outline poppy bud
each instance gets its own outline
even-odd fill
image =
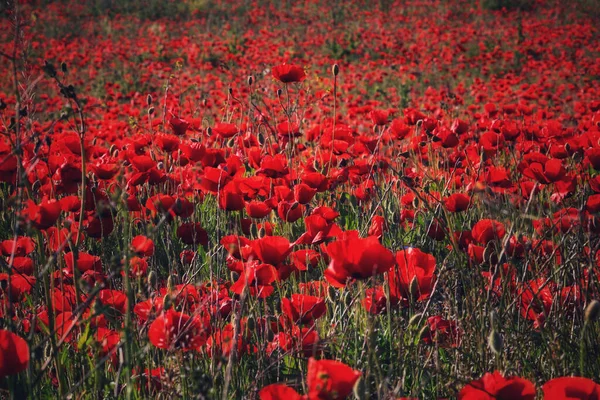
[[[253,84],[254,80],[253,75],[252,77],[251,75],[247,77],[247,82],[250,87]]]
[[[168,311],[172,306],[173,305],[171,297],[169,293],[166,293],[163,299],[163,309],[164,311]]]
[[[61,69],[63,73],[67,73],[68,70],[67,65],[65,62],[62,62],[61,65]]]
[[[334,64],[332,67],[332,72],[334,76],[337,76],[339,73],[339,66],[338,64]]]
[[[228,88],[228,92],[231,96],[233,92],[233,91],[232,87],[230,87]]]
[[[168,279],[167,280],[167,288],[169,293],[173,291],[175,286],[174,283],[174,279],[173,275],[169,275]]]
[[[495,354],[499,354],[502,352],[503,346],[503,339],[501,335],[494,329],[493,328],[488,338],[488,344],[490,348]]]
[[[266,231],[264,227],[262,227],[258,230],[257,234],[258,238],[261,238],[265,236]]]
[[[147,104],[148,106],[152,105],[153,98],[152,97],[149,93],[147,96]]]
[[[255,331],[256,327],[256,322],[254,318],[255,317],[248,317],[248,319],[246,321],[246,329],[250,332],[251,332]]]
[[[150,107],[148,110],[148,114],[151,115],[153,115],[155,110],[155,108],[154,107]]]
[[[596,300],[592,300],[588,305],[585,310],[584,318],[585,322],[594,322],[599,319],[598,318],[600,315],[600,302]]]
[[[234,138],[230,138],[227,143],[226,146],[227,147],[233,147],[235,143],[235,142]]]
[[[265,143],[265,138],[263,134],[261,133],[263,132],[259,132],[257,135],[257,139],[259,144],[262,145],[266,144]]]
[[[155,286],[157,282],[157,279],[156,274],[154,271],[150,271],[147,277],[147,283],[149,291],[151,291]]]
[[[208,127],[206,131],[207,136],[209,136],[209,138],[212,134],[212,128],[210,127]]]

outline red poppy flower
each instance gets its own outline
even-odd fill
[[[371,224],[368,231],[368,236],[373,236],[378,238],[380,240],[383,235],[384,231],[388,228],[386,228],[386,223],[384,217],[380,216],[374,216],[371,222]]]
[[[497,370],[493,373],[487,373],[480,379],[467,384],[460,392],[458,398],[460,400],[535,400],[536,390],[534,384],[528,380],[520,377],[514,377],[504,378]]]
[[[306,76],[303,68],[295,65],[289,64],[283,64],[279,65],[272,68],[272,76],[276,79],[283,83],[287,83],[300,82],[304,80]]]
[[[455,347],[459,345],[460,341],[460,334],[456,322],[447,320],[439,316],[432,316],[427,319],[428,327],[429,328],[421,338],[425,343],[430,344],[434,343],[442,347]]]
[[[7,330],[0,329],[0,377],[3,377],[19,373],[27,368],[29,361],[29,347],[26,341],[19,336]]]
[[[317,192],[317,190],[307,185],[307,184],[302,183],[294,186],[294,198],[298,203],[303,204],[308,204],[312,199]]]
[[[138,256],[145,257],[149,257],[153,255],[154,251],[154,242],[150,239],[142,235],[138,235],[132,239],[132,243],[131,245],[133,250]]]
[[[0,252],[5,256],[10,256],[23,257],[32,253],[35,249],[35,242],[31,238],[24,236],[20,236],[15,240],[11,239],[2,241],[0,244]]]
[[[266,217],[272,210],[270,206],[266,202],[260,201],[245,202],[245,208],[247,213],[250,218],[254,218],[258,219]]]
[[[200,316],[190,316],[170,309],[164,312],[155,319],[148,330],[148,336],[151,343],[158,348],[173,350],[180,349],[184,351],[198,349],[205,344],[210,332],[210,326],[206,317],[202,320]]]
[[[590,379],[582,377],[560,377],[551,380],[545,383],[542,388],[544,395],[544,400],[558,400],[571,399],[592,400],[596,400],[600,399],[600,385]]]
[[[459,212],[467,210],[469,207],[471,200],[470,196],[460,193],[455,193],[445,199],[444,203],[448,211],[453,212]]]
[[[354,370],[342,362],[331,360],[317,360],[311,357],[308,362],[307,380],[308,396],[310,399],[321,400],[341,400],[349,396],[352,391],[355,384],[362,374],[358,371]]]
[[[244,267],[243,271],[237,281],[231,286],[230,290],[236,294],[241,295],[246,287],[249,289],[251,295],[256,296],[259,298],[264,298],[270,296],[275,289],[270,285],[278,279],[278,272],[271,264],[260,264],[257,262],[249,262]]]
[[[502,239],[506,233],[505,228],[503,224],[495,220],[489,219],[482,219],[474,225],[471,231],[472,237],[475,241],[482,245],[486,245],[493,240],[498,239]]]
[[[385,295],[384,289],[380,286],[366,289],[365,293],[365,297],[362,302],[362,304],[365,310],[374,315],[378,315],[386,310],[387,303],[387,299]]]
[[[56,222],[62,210],[60,202],[56,200],[45,200],[40,201],[40,204],[36,204],[30,200],[27,201],[27,205],[24,212],[28,220],[38,229],[43,230],[52,227]]]
[[[261,389],[258,394],[260,400],[300,400],[303,398],[295,390],[291,388],[286,385],[280,384],[271,384]]]
[[[251,246],[259,260],[266,264],[277,266],[285,260],[293,248],[287,238],[278,236],[266,236],[262,238],[252,241]]]
[[[213,131],[214,133],[223,138],[230,138],[234,136],[241,131],[239,129],[235,124],[217,122],[219,123],[214,124]]]
[[[376,237],[360,238],[357,231],[349,231],[344,233],[338,240],[328,245],[326,249],[331,261],[328,267],[325,271],[325,277],[333,286],[340,287],[344,287],[348,278],[361,279],[365,279],[376,274],[380,274],[389,270],[395,263],[394,257],[392,252],[380,244]]]
[[[397,267],[392,268],[388,276],[390,288],[390,295],[397,299],[420,301],[427,299],[431,293],[435,279],[436,260],[434,256],[423,252],[417,248],[411,248],[397,252],[396,257]]]
[[[292,294],[291,299],[283,298],[281,304],[282,310],[291,321],[296,324],[310,324],[325,314],[326,311],[326,307],[324,299],[313,296],[301,294]]]
[[[80,272],[84,272],[90,270],[102,272],[102,263],[100,257],[91,255],[91,254],[84,252],[79,252],[77,260],[77,268]],[[73,272],[74,264],[74,253],[71,252],[64,255],[64,259],[65,263],[71,272]]]
[[[176,234],[182,241],[184,243],[190,245],[201,245],[205,247],[208,245],[208,235],[199,222],[194,223],[190,222],[191,223],[185,223],[178,227]]]
[[[295,267],[300,271],[305,271],[311,268],[315,268],[318,264],[321,259],[321,254],[315,250],[309,249],[303,249],[291,253],[291,258]]]
[[[186,131],[190,128],[191,124],[187,121],[183,119],[178,117],[171,113],[171,116],[169,120],[169,123],[172,129],[174,134],[180,136],[185,135]]]

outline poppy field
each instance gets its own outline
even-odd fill
[[[0,8],[0,397],[82,399],[411,399],[600,399],[600,6],[593,1],[479,0],[344,1],[128,0],[7,0]]]

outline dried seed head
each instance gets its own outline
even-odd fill
[[[490,348],[495,354],[499,354],[502,352],[503,346],[503,339],[501,335],[494,329],[493,328],[488,337],[488,344]]]
[[[334,76],[337,76],[339,73],[339,66],[338,64],[334,64],[332,67],[332,72]]]
[[[585,322],[593,322],[597,321],[600,316],[600,302],[596,300],[592,300],[588,305],[585,310],[584,318]]]

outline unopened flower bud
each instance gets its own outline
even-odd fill
[[[600,316],[600,302],[596,300],[592,300],[588,305],[585,310],[584,318],[585,322],[595,322]]]
[[[157,282],[157,277],[155,272],[154,271],[150,271],[147,277],[147,283],[149,290],[152,290],[155,286]]]
[[[338,64],[334,64],[332,67],[332,72],[334,76],[337,76],[339,73],[339,66]]]
[[[490,348],[495,354],[499,354],[502,352],[503,346],[503,339],[501,335],[494,329],[493,328],[488,337],[488,344]]]
[[[175,286],[174,282],[174,278],[173,275],[169,275],[168,279],[167,280],[167,286],[168,292],[169,292],[173,291]]]

